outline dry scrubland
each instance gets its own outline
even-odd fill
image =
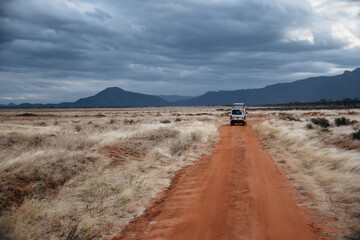
[[[360,110],[323,110],[319,111],[311,111],[253,112],[253,118],[268,119],[253,126],[255,131],[271,154],[278,166],[286,172],[289,180],[297,187],[304,198],[308,200],[306,204],[310,207],[317,210],[321,215],[337,219],[336,225],[342,230],[344,236],[337,236],[341,239],[360,239],[360,132]]]
[[[170,184],[170,178],[183,166],[191,163],[200,156],[211,152],[211,148],[218,138],[217,128],[228,119],[219,116],[223,113],[214,109],[196,108],[146,109],[52,110],[0,110],[0,239],[97,239],[116,233],[131,219],[141,214],[151,199],[160,191]]]
[[[203,154],[210,154],[212,145],[218,140],[217,128],[223,124],[228,124],[228,109],[204,108],[170,108],[146,109],[50,110],[0,110],[0,239],[100,239],[118,232],[129,220],[141,214],[152,198],[160,191],[170,184],[171,177],[182,167],[191,163]],[[360,110],[282,111],[261,111],[254,109],[249,114],[250,119],[264,120],[256,123],[253,128],[280,168],[284,170],[290,180],[299,190],[307,205],[323,216],[339,219],[335,224],[342,230],[345,236],[338,238],[360,239],[360,140],[353,139],[359,137],[356,133],[360,127]]]

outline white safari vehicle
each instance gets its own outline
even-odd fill
[[[246,125],[246,116],[247,112],[244,103],[234,103],[232,109],[231,108],[230,119],[230,125],[234,125],[236,123],[241,123],[242,125]]]

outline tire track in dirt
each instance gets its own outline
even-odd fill
[[[314,225],[313,221],[317,220],[309,209],[298,207],[297,192],[289,183],[284,174],[280,171],[260,144],[250,127],[234,126],[224,126],[220,130],[221,139],[215,147],[212,155],[201,158],[194,164],[181,169],[174,178],[171,186],[147,209],[143,215],[133,220],[125,230],[111,240],[130,239],[158,239],[185,240],[196,239],[207,240],[236,239],[243,240],[254,239],[295,240],[328,239],[325,235],[322,225]]]

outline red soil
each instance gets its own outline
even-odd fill
[[[125,230],[111,240],[128,239],[163,239],[180,240],[197,239],[201,240],[240,239],[246,240],[251,239],[295,240],[328,239],[324,230],[325,226],[319,223],[319,218],[314,216],[310,210],[297,206],[300,202],[297,197],[298,193],[289,183],[284,175],[277,167],[263,148],[249,126],[225,126],[220,129],[221,139],[215,148],[211,156],[201,158],[195,164],[184,168],[174,177],[172,185],[148,208],[142,216],[133,220]]]

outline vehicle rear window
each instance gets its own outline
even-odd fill
[[[232,114],[235,115],[241,115],[243,112],[243,110],[242,110],[234,109],[236,110],[232,110]]]

